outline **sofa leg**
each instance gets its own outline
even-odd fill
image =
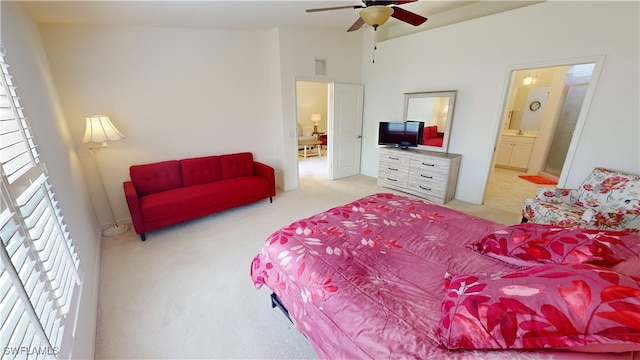
[[[272,201],[272,197],[268,198],[270,199],[270,203],[274,202]]]
[[[523,216],[521,222],[522,223],[527,223],[528,221],[528,219],[527,218]]]
[[[141,241],[145,241],[146,239],[146,233],[141,233],[140,235]]]

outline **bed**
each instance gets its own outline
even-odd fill
[[[296,329],[305,335],[320,359],[378,359],[401,358],[440,359],[635,359],[640,359],[640,321],[615,318],[593,320],[593,313],[605,313],[603,304],[596,304],[595,287],[586,304],[582,283],[574,277],[558,280],[558,265],[550,262],[528,267],[527,252],[538,251],[535,244],[525,247],[520,246],[518,234],[509,233],[516,241],[519,253],[512,251],[514,262],[489,252],[508,248],[500,237],[506,226],[406,196],[382,193],[368,196],[285,226],[269,236],[251,265],[251,277],[257,289],[265,285],[272,290],[274,302],[286,310]],[[548,324],[537,332],[546,334],[536,346],[564,347],[585,352],[556,349],[527,349],[533,344],[531,327],[540,326],[528,312],[540,311],[534,306],[519,306],[532,298],[532,277],[544,281],[565,281],[579,290],[559,284],[564,299],[575,299],[581,308],[570,302],[568,311],[579,310],[591,317],[587,326],[595,327],[604,321],[610,321],[592,337],[572,334],[562,337],[570,346],[555,343]],[[616,286],[631,289],[629,294],[617,297],[615,302],[627,304],[622,313],[640,318],[640,278],[617,274]],[[605,267],[599,267],[594,271],[581,251],[578,264],[570,270],[587,274],[589,285],[600,280],[590,276],[596,273],[609,280],[613,277]],[[623,255],[607,254],[606,260],[622,263],[622,258],[640,252],[640,241],[632,246],[616,245]],[[485,294],[491,289],[508,289],[519,301]],[[571,333],[575,328],[552,321],[554,326]],[[607,330],[614,327],[625,331],[623,335],[610,335]],[[516,285],[502,286],[497,281],[521,281]],[[516,332],[528,326],[530,331],[525,337]],[[561,309],[561,303],[541,309]],[[502,303],[490,303],[498,298]]]

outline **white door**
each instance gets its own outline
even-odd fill
[[[329,179],[337,179],[359,174],[360,170],[361,144],[362,135],[363,85],[344,84],[330,83],[328,89],[329,93],[328,116],[328,152],[329,170],[328,175]]]

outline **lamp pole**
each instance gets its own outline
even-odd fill
[[[103,236],[113,236],[121,234],[127,231],[130,227],[127,225],[119,225],[116,220],[115,215],[110,202],[103,179],[102,174],[98,165],[95,157],[94,150],[99,150],[105,148],[109,146],[105,141],[101,145],[97,146],[91,146],[89,147],[93,164],[98,175],[98,178],[103,191],[103,195],[108,205],[113,222],[114,225],[108,228],[103,230]]]

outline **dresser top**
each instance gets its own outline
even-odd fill
[[[380,147],[381,151],[383,149],[387,151],[392,151],[401,153],[406,154],[413,154],[429,156],[436,157],[451,159],[456,158],[461,156],[460,154],[446,153],[437,152],[425,150],[417,148],[413,148],[403,149],[392,147]]]

